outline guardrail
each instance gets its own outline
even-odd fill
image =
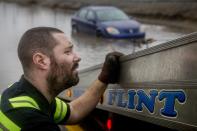
[[[193,33],[171,41],[125,56],[121,58],[121,65],[122,69],[119,84],[113,84],[109,85],[97,107],[97,108],[108,111],[149,122],[159,125],[174,129],[189,131],[190,130],[197,130],[197,101],[196,103],[197,97],[197,32]],[[79,75],[80,79],[80,83],[75,87],[71,88],[60,94],[61,97],[68,100],[72,100],[78,97],[85,91],[92,81],[96,79],[101,69],[102,64],[80,71]]]

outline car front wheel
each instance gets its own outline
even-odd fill
[[[102,37],[103,36],[101,31],[99,30],[96,31],[96,36],[98,37]]]

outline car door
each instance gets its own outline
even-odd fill
[[[83,9],[78,13],[76,21],[76,25],[77,27],[80,32],[86,32],[86,24],[87,22],[86,17],[88,10],[87,9]]]
[[[86,19],[87,23],[86,21],[87,32],[90,33],[94,33],[95,35],[96,31],[96,16],[94,11],[90,10],[87,12]]]

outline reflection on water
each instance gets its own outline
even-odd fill
[[[81,69],[84,68],[92,66],[98,64],[102,63],[104,59],[106,54],[112,51],[117,51],[122,52],[125,54],[129,54],[133,52],[133,45],[130,41],[122,40],[116,41],[118,40],[113,40],[100,38],[93,36],[90,37],[87,35],[78,34],[78,35],[73,36],[73,41],[75,44],[77,48],[76,47],[76,52],[79,52],[79,54],[82,58],[81,65]]]
[[[18,80],[22,73],[22,69],[19,61],[17,55],[17,48],[18,42],[23,33],[28,29],[33,27],[42,26],[46,26],[55,27],[60,29],[64,31],[67,36],[71,38],[75,46],[75,49],[78,53],[82,59],[80,65],[80,69],[82,69],[95,65],[99,64],[103,61],[106,54],[114,50],[122,52],[125,54],[129,54],[135,51],[141,50],[146,48],[148,46],[144,45],[140,47],[134,47],[133,43],[129,40],[112,40],[108,39],[98,38],[94,36],[85,35],[81,35],[71,36],[71,32],[70,21],[73,12],[70,12],[58,9],[52,9],[38,6],[34,5],[24,6],[13,3],[7,3],[0,1],[0,41],[1,39],[0,48],[0,60],[4,62],[0,62],[0,89],[5,88],[10,84]],[[163,30],[167,27],[143,24],[141,29],[147,32],[147,38],[153,38],[158,42],[148,45],[150,47],[167,40],[175,38],[183,34],[182,33],[172,32],[169,30]]]

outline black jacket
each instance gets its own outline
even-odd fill
[[[4,115],[6,116],[13,122],[21,128],[21,130],[26,130],[30,131],[30,130],[34,131],[39,130],[56,131],[60,130],[58,126],[58,125],[65,124],[67,119],[69,118],[70,112],[70,108],[68,104],[57,98],[50,104],[44,96],[30,83],[22,76],[19,82],[14,83],[13,85],[4,91],[1,97],[1,101],[0,108]],[[28,103],[30,106],[32,103],[28,101],[24,100],[10,101],[12,98],[16,98],[21,97],[22,95],[22,98],[28,97],[33,99],[36,103],[37,104],[39,109],[28,107]],[[60,116],[55,118],[55,114]],[[56,99],[60,100],[59,101],[59,106],[57,101]],[[23,103],[21,104],[23,105],[24,102],[24,107],[19,104]]]

